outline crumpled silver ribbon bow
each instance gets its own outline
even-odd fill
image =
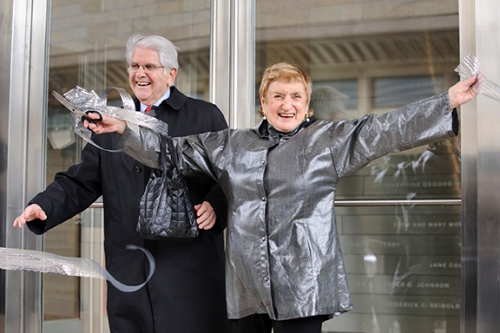
[[[101,147],[91,140],[92,132],[83,126],[83,119],[89,119],[87,117],[90,112],[125,120],[129,128],[138,134],[138,126],[148,128],[158,133],[168,133],[168,125],[164,122],[140,112],[136,112],[134,103],[131,97],[123,88],[111,87],[107,88],[98,96],[93,90],[87,91],[83,88],[77,86],[62,95],[54,91],[53,96],[63,104],[71,113],[75,123],[74,128],[75,133],[91,144],[102,150],[113,152],[118,152],[122,150],[109,149]],[[107,105],[107,100],[109,93],[114,90],[118,91],[122,100],[123,108]]]
[[[480,65],[479,61],[475,55],[468,54],[460,64],[455,68],[455,72],[459,74],[462,79],[467,79],[471,77],[476,74],[478,74],[478,80],[476,84],[472,87],[476,93],[482,93],[488,97],[500,102],[500,86],[485,76],[480,72]]]

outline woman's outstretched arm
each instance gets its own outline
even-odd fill
[[[123,152],[145,165],[155,169],[159,167],[158,159],[160,148],[160,136],[154,131],[139,127],[138,133],[134,132],[127,125],[127,121],[103,115],[101,120],[98,114],[89,113],[87,117],[96,121],[90,122],[84,119],[84,126],[96,134],[114,133],[115,132],[122,135],[118,148],[123,149]],[[124,142],[128,142],[125,146]]]

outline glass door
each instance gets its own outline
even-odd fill
[[[323,332],[431,332],[435,333],[456,332],[460,331],[461,261],[460,251],[461,219],[460,147],[457,139],[450,140],[381,158],[340,182],[337,194],[337,220],[354,307],[353,311],[324,323]],[[275,63],[284,61],[298,65],[312,76],[313,84],[312,108],[319,119],[357,118],[369,113],[381,114],[408,103],[443,92],[460,78],[453,72],[459,61],[458,2],[451,0],[425,1],[402,1],[390,0],[364,1],[354,0],[332,1],[313,0],[309,1],[256,1],[256,87],[265,68]]]
[[[55,173],[66,169],[79,161],[83,142],[72,131],[73,122],[68,111],[51,94],[53,90],[61,94],[77,86],[100,93],[105,87],[122,87],[132,94],[129,84],[125,55],[125,44],[129,36],[136,33],[144,35],[161,35],[171,40],[179,49],[179,61],[180,69],[175,84],[185,95],[208,100],[209,92],[210,0],[163,1],[159,0],[141,1],[112,1],[94,0],[76,1],[52,0],[50,11],[49,92],[47,131],[47,184],[53,180]],[[48,332],[108,332],[106,313],[106,281],[45,274],[43,278],[43,310],[44,330]],[[61,255],[90,258],[104,265],[103,240],[102,204],[98,202],[93,207],[45,234],[44,251]],[[107,103],[119,103],[119,96],[111,95]]]

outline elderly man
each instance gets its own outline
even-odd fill
[[[54,182],[31,200],[28,207],[14,222],[14,226],[22,227],[27,221],[30,230],[37,234],[42,234],[85,209],[102,195],[104,206],[104,221],[106,268],[120,282],[132,285],[145,281],[148,272],[147,261],[139,251],[129,251],[124,248],[129,244],[141,246],[149,250],[155,258],[156,270],[146,287],[131,293],[121,292],[108,283],[107,309],[111,333],[181,333],[222,333],[227,331],[227,318],[225,300],[223,231],[227,217],[225,196],[218,185],[208,177],[187,178],[190,197],[195,209],[200,233],[198,237],[191,242],[152,241],[143,239],[136,231],[139,208],[139,202],[150,174],[150,169],[122,153],[112,153],[100,150],[92,145],[86,145],[82,152],[82,162],[57,175]],[[168,40],[159,36],[146,36],[134,35],[127,41],[126,52],[130,85],[136,98],[136,109],[149,114],[167,123],[171,136],[182,136],[225,129],[227,124],[221,112],[216,106],[205,101],[189,98],[173,86],[178,71],[177,48]],[[94,136],[93,140],[102,148],[115,149],[121,135],[115,134]]]

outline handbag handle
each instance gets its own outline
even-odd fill
[[[164,139],[166,142],[167,147],[168,145],[168,151],[170,152],[170,156],[175,168],[180,171],[178,156],[173,143],[172,137],[168,136],[162,136],[162,140]]]
[[[167,152],[167,137],[163,135],[160,135],[160,156],[158,169],[160,169],[162,175],[166,175],[167,169],[168,169]]]

